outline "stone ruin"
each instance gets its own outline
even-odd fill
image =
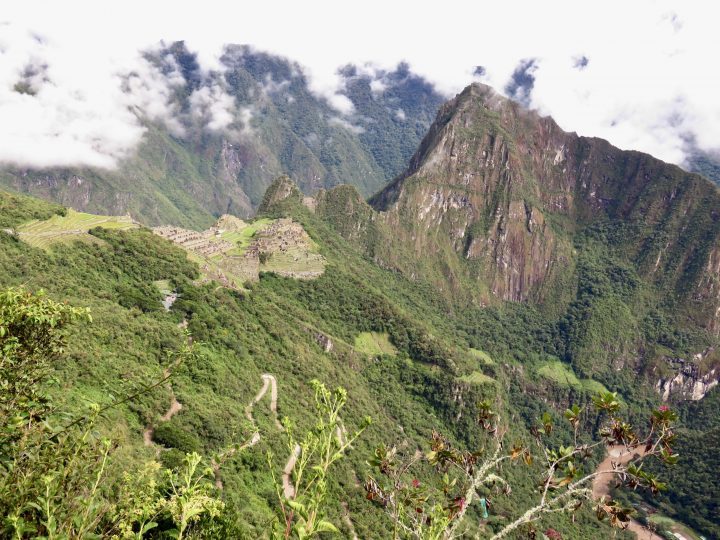
[[[249,281],[258,281],[260,270],[267,270],[282,276],[298,279],[315,279],[324,273],[324,258],[319,254],[311,251],[314,247],[312,241],[300,223],[295,222],[289,218],[280,218],[263,228],[257,230],[248,247],[241,254],[233,250],[238,246],[223,239],[222,234],[226,231],[240,231],[246,226],[244,222],[231,216],[223,216],[214,226],[203,232],[199,232],[171,226],[154,227],[153,232],[206,259],[200,266],[203,273],[226,287],[239,288],[237,284]],[[270,259],[264,265],[260,261],[262,252],[269,254]]]
[[[154,233],[175,243],[181,245],[184,249],[195,252],[207,257],[222,253],[234,248],[233,244],[218,237],[222,231],[216,228],[212,228],[203,232],[199,232],[170,226],[154,227],[153,230]]]

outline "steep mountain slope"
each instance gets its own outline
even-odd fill
[[[620,151],[602,140],[585,138],[563,132],[550,118],[542,118],[495,94],[490,88],[474,84],[443,108],[406,173],[370,201],[376,209],[383,211],[385,220],[419,239],[422,228],[452,242],[456,253],[471,265],[477,260],[489,283],[492,294],[506,300],[542,299],[557,274],[557,269],[566,265],[570,256],[570,242],[575,232],[591,224],[607,221],[610,227],[620,224],[629,229],[618,248],[637,263],[645,277],[669,290],[704,303],[705,325],[713,329],[717,324],[714,315],[719,299],[708,297],[708,280],[714,280],[713,260],[717,257],[718,217],[714,210],[720,198],[715,187],[703,179],[641,153]],[[420,239],[431,250],[443,240]],[[697,244],[679,233],[686,230],[697,237]]]
[[[483,436],[475,422],[477,402],[492,398],[512,430],[512,438],[523,438],[549,400],[561,408],[570,401],[587,404],[594,388],[571,389],[548,378],[542,386],[532,381],[541,362],[520,364],[513,350],[524,332],[520,325],[505,325],[506,339],[480,340],[498,350],[494,355],[470,350],[459,320],[432,290],[374,265],[301,204],[300,192],[289,190],[294,197],[269,202],[265,211],[292,217],[304,226],[328,261],[325,273],[316,280],[297,280],[266,273],[244,293],[197,281],[199,270],[179,248],[144,229],[118,230],[92,229],[96,242],[57,243],[46,250],[38,249],[7,231],[0,231],[0,286],[23,284],[32,289],[45,288],[52,297],[92,308],[93,324],[72,330],[66,360],[55,368],[59,386],[53,389],[59,404],[81,409],[89,398],[103,404],[158,379],[166,368],[167,353],[180,345],[184,324],[198,344],[198,355],[182,365],[172,377],[172,389],[163,386],[120,407],[104,419],[103,430],[121,447],[109,466],[115,474],[137,470],[143,462],[157,457],[169,467],[177,464],[180,453],[199,449],[207,456],[253,436],[245,413],[270,373],[277,382],[277,415],[291,417],[300,430],[311,426],[312,378],[348,388],[350,399],[343,421],[349,430],[369,414],[374,421],[329,485],[333,518],[347,538],[352,536],[340,503],[346,504],[355,534],[362,538],[388,538],[388,525],[381,512],[365,501],[361,485],[373,447],[385,441],[409,448],[423,448],[433,429],[441,430],[464,447],[476,448]],[[280,471],[288,453],[268,404],[259,401],[251,411],[261,438],[250,449],[227,460],[220,469],[221,496],[229,509],[221,537],[261,538],[274,514],[274,494],[264,452],[273,450]],[[531,499],[534,487],[525,468],[511,467],[505,472],[515,485],[512,497],[500,494],[493,498],[494,528],[516,515],[518,505]],[[567,516],[551,516],[543,523],[563,531],[565,538],[583,538],[590,534],[611,535],[606,525],[597,524],[590,511],[581,512],[573,523]],[[63,210],[24,198],[11,198],[37,216]],[[178,294],[172,306],[163,307],[158,281]],[[21,227],[24,217],[1,215],[8,227]],[[557,440],[571,437],[570,431],[558,425]],[[386,345],[378,351],[367,346],[368,338]],[[537,344],[528,344],[523,353],[537,350]],[[0,193],[0,210],[9,196]],[[526,369],[529,376],[518,376],[517,369]]]
[[[488,86],[472,85],[442,108],[406,172],[370,200],[371,209],[351,187],[336,188],[316,196],[316,212],[346,238],[358,244],[380,266],[394,269],[416,281],[430,283],[455,305],[492,305],[502,301],[529,302],[556,323],[551,353],[570,362],[585,376],[600,376],[608,385],[621,367],[644,373],[662,388],[682,371],[694,374],[683,383],[688,396],[696,383],[706,390],[718,380],[715,347],[719,328],[718,261],[720,250],[720,193],[708,180],[640,153],[619,151],[605,141],[563,132],[551,119],[541,117],[494,93]]]
[[[0,169],[0,184],[84,211],[116,215],[130,214],[133,218],[150,225],[170,224],[200,229],[208,227],[218,215],[229,213],[244,217],[252,215],[270,182],[280,174],[290,173],[305,193],[340,184],[354,184],[364,195],[370,195],[401,171],[430,123],[442,99],[429,84],[409,73],[406,67],[381,75],[385,90],[371,94],[364,91],[370,80],[347,76],[346,95],[355,108],[352,113],[342,114],[309,90],[309,83],[298,64],[242,46],[227,46],[221,60],[223,72],[203,71],[195,56],[180,42],[147,54],[147,58],[172,84],[173,94],[171,104],[176,116],[166,122],[139,117],[147,130],[135,154],[119,163],[117,171],[83,167],[40,170],[7,166]]]

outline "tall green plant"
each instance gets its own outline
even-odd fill
[[[268,452],[268,462],[275,483],[281,519],[275,522],[272,534],[274,538],[292,538],[305,539],[314,537],[323,532],[338,532],[336,526],[327,519],[326,505],[327,489],[330,468],[344,456],[353,443],[371,422],[367,417],[357,431],[348,436],[339,414],[347,402],[347,392],[342,387],[330,392],[320,381],[314,380],[310,382],[314,389],[317,416],[315,425],[300,440],[296,436],[292,424],[286,417],[284,421],[290,458],[283,474],[282,482],[278,481],[274,470],[273,455]]]
[[[155,520],[161,515],[175,525],[166,532],[181,540],[192,525],[202,517],[216,517],[224,506],[212,494],[214,487],[207,477],[208,473],[198,471],[201,459],[197,453],[188,455],[182,468],[176,471],[161,471],[159,465],[151,462],[138,471],[126,473],[117,500],[105,497],[117,487],[109,483],[108,466],[113,446],[111,441],[96,436],[96,423],[101,414],[164,384],[172,374],[170,370],[158,381],[103,407],[93,403],[88,413],[69,420],[67,414],[56,409],[48,392],[49,382],[57,363],[61,361],[65,343],[65,328],[72,322],[91,321],[89,311],[53,301],[41,293],[33,294],[19,287],[0,291],[0,513],[4,518],[0,526],[2,537],[22,538],[75,539],[98,538],[112,534],[119,538],[141,538],[158,525]],[[193,353],[189,340],[173,360],[174,367]]]
[[[28,535],[55,538],[89,536],[108,509],[99,497],[99,487],[105,471],[110,445],[108,441],[99,441],[92,435],[92,427],[99,410],[94,406],[83,425],[78,424],[69,431],[52,422],[53,402],[46,389],[55,364],[60,358],[65,345],[65,327],[75,321],[91,321],[88,310],[54,302],[41,292],[34,295],[20,287],[0,291],[0,514],[5,517],[0,529],[4,535],[20,538]]]

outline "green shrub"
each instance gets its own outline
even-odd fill
[[[197,437],[193,434],[176,425],[171,421],[160,423],[155,429],[153,435],[153,440],[157,443],[167,448],[175,449],[185,454],[199,451],[202,445]]]

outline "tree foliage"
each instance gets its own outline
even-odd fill
[[[367,499],[384,509],[394,523],[392,537],[421,540],[442,540],[470,536],[500,540],[524,528],[532,534],[536,524],[548,515],[556,513],[573,513],[588,503],[593,506],[599,520],[608,519],[613,527],[626,528],[633,510],[605,496],[595,499],[592,488],[595,478],[611,474],[621,483],[631,489],[644,488],[653,493],[667,490],[667,486],[642,466],[650,456],[668,465],[674,465],[678,459],[671,446],[675,442],[674,424],[678,415],[664,406],[652,411],[644,434],[640,434],[618,414],[620,405],[613,393],[598,395],[593,401],[596,413],[604,418],[596,442],[585,442],[579,437],[582,409],[575,405],[565,411],[564,417],[573,429],[573,444],[554,446],[549,438],[554,428],[553,416],[545,412],[532,431],[533,443],[519,441],[509,447],[505,437],[507,431],[487,401],[479,404],[478,425],[487,432],[485,443],[475,451],[458,449],[446,438],[434,431],[429,451],[401,459],[396,447],[379,446],[370,462],[376,472],[365,484]],[[508,523],[490,522],[487,510],[491,493],[510,495],[513,490],[504,473],[504,463],[539,464],[535,471],[529,469],[528,474],[538,474],[535,503],[521,510],[517,518]],[[594,451],[617,448],[634,455],[628,462],[619,461],[609,470],[589,470],[586,466]],[[480,525],[476,526],[466,519],[470,508],[477,500],[482,510]],[[419,469],[424,465],[434,470],[435,476],[428,484],[418,480]]]

